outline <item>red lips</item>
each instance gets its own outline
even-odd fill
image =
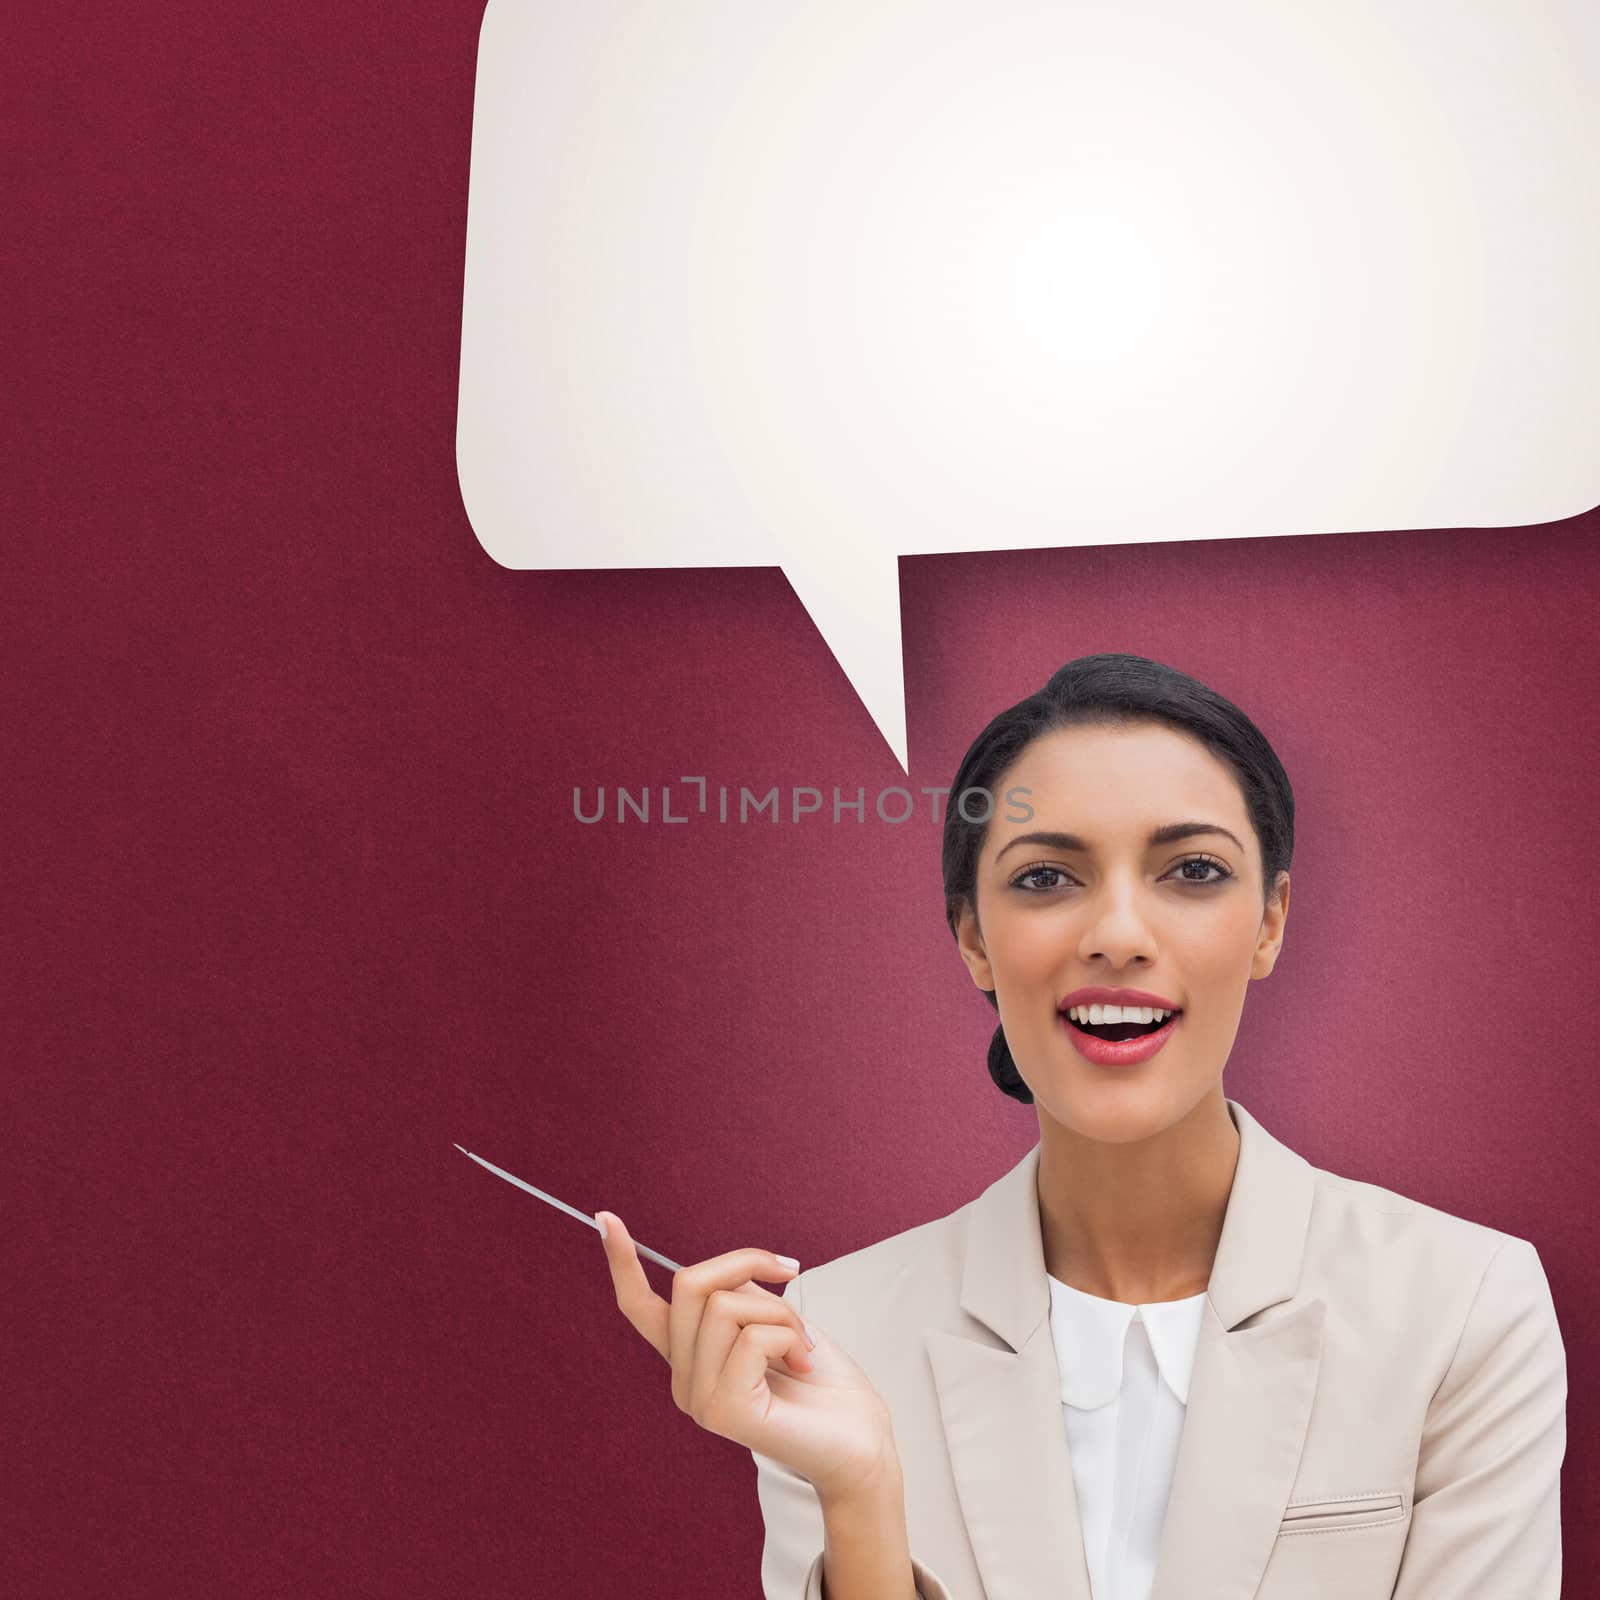
[[[1181,1012],[1169,1016],[1161,1026],[1149,1033],[1120,1041],[1099,1038],[1073,1025],[1063,1010],[1060,1021],[1073,1046],[1083,1058],[1097,1065],[1112,1068],[1126,1068],[1135,1066],[1154,1057],[1172,1037],[1180,1020]],[[1086,1002],[1074,1001],[1078,1005]]]
[[[1075,989],[1058,1003],[1058,1010],[1065,1011],[1070,1007],[1080,1005],[1105,1004],[1161,1008],[1170,1011],[1181,1010],[1171,1000],[1146,991],[1093,986]]]

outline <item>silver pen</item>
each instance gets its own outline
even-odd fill
[[[485,1168],[510,1183],[530,1193],[599,1231],[599,1225],[592,1216],[586,1214],[517,1177],[455,1143],[454,1147]],[[635,1241],[634,1247],[638,1254],[674,1272],[682,1270],[679,1264]]]

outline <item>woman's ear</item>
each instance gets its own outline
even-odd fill
[[[982,936],[973,907],[964,901],[956,921],[956,935],[959,949],[975,984],[981,990],[992,992],[996,986],[984,947]]]
[[[1272,972],[1281,949],[1289,902],[1289,873],[1279,872],[1277,894],[1265,908],[1251,967],[1252,979],[1264,978]]]

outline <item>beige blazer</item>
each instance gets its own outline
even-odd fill
[[[1559,1477],[1567,1438],[1565,1352],[1544,1270],[1530,1242],[1312,1166],[1228,1099],[1242,1144],[1212,1272],[1151,1600],[1559,1600],[1561,1573]],[[890,1406],[903,1473],[916,1580],[924,1600],[1092,1600],[1063,1420],[1037,1201],[1038,1144],[1015,1166],[956,1212],[798,1274],[783,1295],[853,1356]],[[765,1600],[822,1600],[823,1522],[814,1489],[799,1475],[756,1453],[757,1490],[766,1530],[761,1572]]]

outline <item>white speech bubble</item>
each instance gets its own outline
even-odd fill
[[[897,555],[1348,530],[1528,524],[1566,517],[1596,504],[1600,397],[1599,9],[1588,0],[1414,0],[1406,6],[1179,0],[1108,4],[812,3],[489,0],[479,41],[466,250],[457,462],[464,507],[484,550],[512,569],[781,565],[903,767],[907,767]]]

